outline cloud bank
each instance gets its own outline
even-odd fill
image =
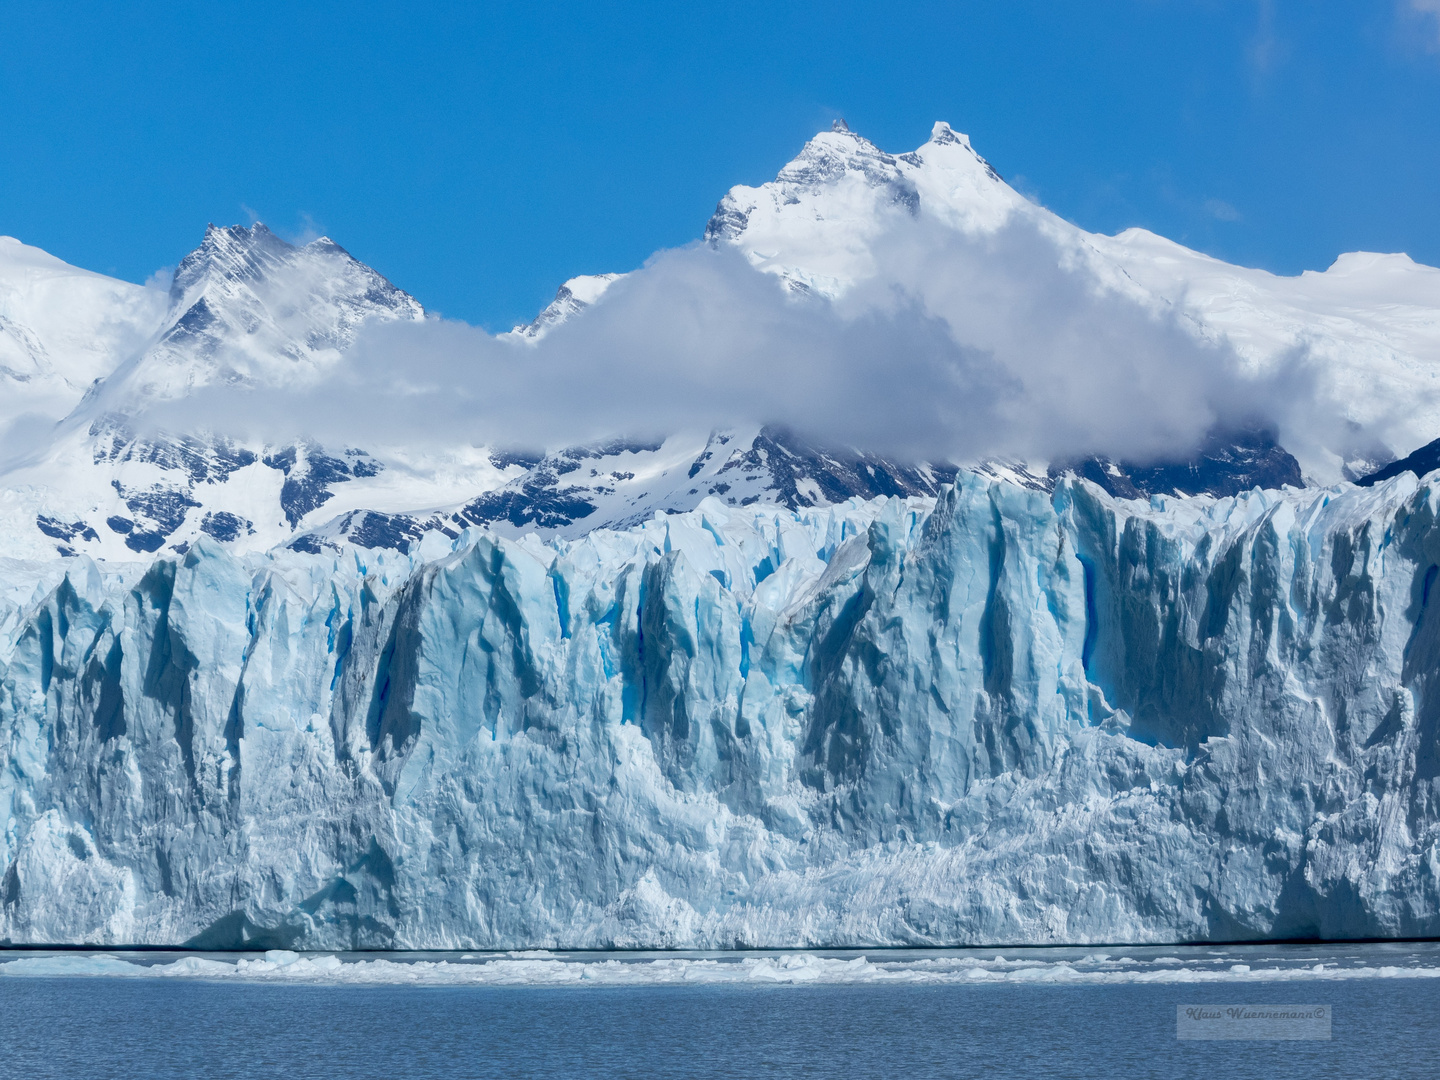
[[[1214,425],[1290,424],[1295,401],[1314,400],[1299,363],[1262,382],[1246,376],[1228,348],[1199,340],[1174,318],[1106,288],[1033,225],[1020,220],[989,236],[973,237],[898,215],[872,249],[879,272],[835,300],[796,293],[731,249],[698,246],[664,252],[611,288],[599,302],[534,344],[451,321],[371,324],[323,381],[281,390],[210,387],[151,416],[158,427],[200,423],[227,434],[271,440],[302,437],[361,446],[470,444],[554,448],[623,435],[653,436],[750,424],[779,423],[820,441],[911,458],[968,460],[1005,455],[1040,461],[1094,453],[1140,461],[1188,453]]]

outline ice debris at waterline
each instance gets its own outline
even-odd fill
[[[1134,503],[1067,480],[1049,494],[965,474],[937,499],[884,499],[803,511],[703,503],[696,511],[568,541],[430,538],[407,557],[352,548],[340,556],[281,551],[238,558],[202,538],[182,557],[117,567],[78,559],[3,568],[13,587],[0,612],[1,939],[14,943],[187,943],[189,948],[590,948],[1166,941],[1439,935],[1440,604],[1430,604],[1440,562],[1440,491],[1407,474],[1379,486]]]
[[[273,950],[260,957],[183,956],[174,960],[108,955],[45,955],[0,961],[0,977],[103,976],[133,978],[183,978],[360,985],[563,986],[927,984],[1120,984],[1300,982],[1369,979],[1426,979],[1440,977],[1433,950],[1423,948],[1398,955],[1378,954],[1317,961],[1313,956],[1223,954],[1137,957],[1103,952],[1072,956],[937,955],[921,956],[780,954],[720,959],[712,956],[629,957],[604,954],[585,959],[531,953],[454,959],[343,959],[334,955],[303,956],[291,951]]]

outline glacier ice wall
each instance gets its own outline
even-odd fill
[[[472,533],[438,550],[234,557],[209,542],[144,566],[0,564],[0,941],[339,948],[690,947],[1154,941],[1440,934],[1440,593],[1440,492],[1405,476],[1380,487],[1127,504],[1070,481],[1050,495],[967,474],[937,499],[883,500],[802,512],[714,503],[634,529],[545,544]]]

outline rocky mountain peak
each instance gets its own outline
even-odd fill
[[[736,186],[725,195],[707,225],[704,238],[712,244],[730,243],[740,248],[758,268],[780,275],[792,290],[835,297],[874,270],[869,246],[896,213],[916,218],[925,215],[966,232],[990,232],[1002,226],[1014,212],[1044,214],[1013,190],[973,148],[968,137],[941,120],[933,126],[930,139],[915,151],[892,155],[837,120],[830,130],[815,135],[772,181],[756,187]]]
[[[182,259],[176,270],[171,289],[172,303],[179,305],[191,293],[211,279],[246,280],[259,280],[276,271],[295,251],[295,247],[278,236],[258,221],[253,227],[208,225],[201,244]]]
[[[580,275],[568,280],[560,286],[554,299],[530,323],[513,327],[511,334],[530,341],[537,341],[562,323],[567,321],[600,298],[612,283],[625,275],[614,273],[595,275]]]
[[[106,392],[166,400],[219,377],[235,383],[281,384],[294,376],[296,368],[325,363],[352,342],[360,325],[368,319],[422,319],[425,311],[419,302],[325,236],[298,248],[258,222],[250,227],[209,225],[200,245],[179,262],[170,292],[170,312],[155,344],[133,363],[118,369]]]

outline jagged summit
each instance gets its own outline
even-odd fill
[[[333,280],[327,285],[314,284],[309,291],[345,305],[417,316],[424,314],[420,304],[326,235],[299,247],[278,236],[260,221],[249,227],[208,225],[201,245],[187,255],[178,265],[170,291],[173,313],[178,313],[177,320],[202,296],[228,284],[251,289],[257,297],[294,284],[297,268],[325,269]]]
[[[380,275],[351,256],[349,252],[328,236],[321,236],[302,245],[292,244],[279,236],[258,220],[252,226],[208,224],[201,244],[182,259],[176,270],[171,289],[172,300],[178,300],[198,284],[211,278],[260,281],[280,271],[301,252],[318,257],[332,257],[350,261],[396,292],[400,292]]]
[[[183,258],[177,267],[170,291],[172,304],[190,306],[184,302],[187,295],[213,277],[258,281],[279,270],[296,248],[257,221],[252,227],[207,225],[202,243]]]
[[[207,384],[277,388],[326,376],[367,320],[424,319],[421,304],[327,237],[296,247],[257,222],[254,226],[209,226],[200,245],[179,263],[167,298],[160,290],[132,287],[151,302],[150,319],[134,333],[135,349],[110,353],[110,370],[73,405],[50,445],[6,463],[10,481],[36,493],[25,500],[37,530],[61,551],[112,557],[157,551],[163,544],[182,551],[202,534],[227,542],[267,545],[288,537],[300,519],[328,502],[336,485],[374,479],[384,467],[358,448],[240,445],[182,426],[161,434],[134,420],[156,404],[178,401]]]
[[[740,248],[757,268],[780,275],[792,290],[837,296],[875,270],[870,247],[888,228],[893,215],[934,219],[943,226],[970,232],[995,230],[1016,213],[1043,213],[1010,188],[970,144],[970,140],[942,121],[935,124],[930,141],[911,153],[891,155],[838,119],[829,131],[816,134],[773,180],[758,187],[734,186],[719,203],[705,230],[705,239],[712,244],[729,243]]]
[[[106,382],[107,407],[120,407],[115,396],[143,400],[170,399],[219,378],[233,383],[276,384],[333,361],[367,319],[422,319],[425,311],[419,302],[325,236],[297,248],[258,222],[251,227],[210,225],[201,244],[179,263],[170,292],[170,309],[155,345]]]
[[[557,326],[571,318],[598,300],[613,283],[625,275],[616,272],[596,275],[580,275],[568,280],[560,286],[554,299],[530,323],[514,327],[510,335],[536,342]]]

